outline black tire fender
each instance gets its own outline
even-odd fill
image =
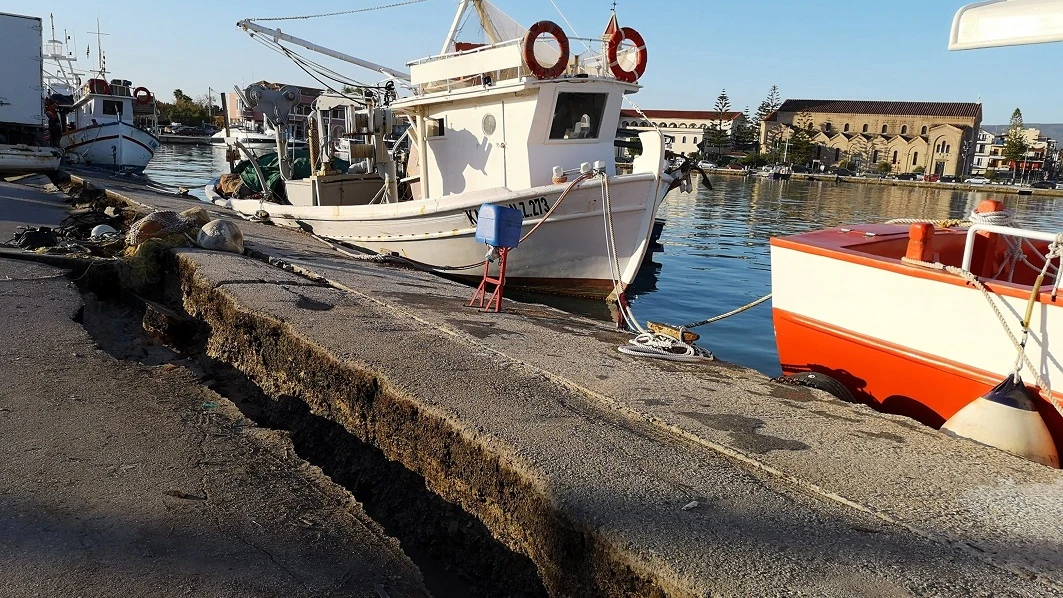
[[[825,374],[817,372],[802,372],[796,374],[785,376],[783,381],[824,391],[841,400],[850,403],[856,403],[855,398],[850,390],[837,380]]]

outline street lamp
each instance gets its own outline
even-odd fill
[[[213,115],[212,111],[213,105],[213,91],[211,87],[208,87],[208,116],[210,120],[210,123],[213,127]]]

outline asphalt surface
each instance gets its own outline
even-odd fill
[[[294,453],[289,439],[281,433],[257,427],[227,400],[205,387],[189,363],[159,347],[148,344],[109,308],[82,296],[61,270],[33,262],[0,259],[0,466],[0,596],[425,596],[420,573],[396,542],[366,515],[356,499]],[[14,223],[54,225],[64,214],[60,197],[0,182],[0,232]]]
[[[757,373],[727,364],[681,365],[623,357],[615,349],[627,339],[604,325],[541,306],[508,303],[506,314],[485,314],[462,306],[472,290],[422,273],[352,260],[303,233],[241,221],[248,248],[297,274],[246,257],[192,250],[180,252],[186,309],[213,325],[212,350],[256,378],[267,391],[302,398],[411,469],[423,473],[431,489],[480,518],[496,537],[532,557],[556,595],[610,595],[599,587],[556,585],[587,579],[566,577],[566,555],[542,537],[572,533],[590,542],[607,571],[592,572],[590,579],[605,579],[623,569],[671,595],[1061,595],[1063,563],[1060,472],[806,389],[778,386]],[[147,206],[181,210],[195,204],[106,180],[100,184]],[[343,375],[361,383],[372,378],[370,401],[336,387]],[[570,527],[550,527],[559,517]]]

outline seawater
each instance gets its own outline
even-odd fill
[[[664,251],[649,254],[630,296],[633,311],[640,321],[653,320],[679,325],[694,322],[732,310],[770,292],[769,238],[832,226],[883,221],[893,218],[963,218],[985,198],[1001,199],[1015,214],[1020,226],[1063,232],[1063,198],[1016,195],[1014,191],[959,191],[946,184],[930,188],[823,181],[773,181],[759,178],[710,175],[711,191],[698,183],[695,193],[673,192],[667,196],[657,216],[667,220],[660,240]],[[750,367],[772,376],[780,374],[774,338],[769,301],[745,312],[695,330],[703,336],[699,343],[724,360]],[[174,188],[182,186],[198,197],[204,197],[203,186],[227,168],[222,147],[162,145],[144,173],[156,183]],[[604,318],[610,313],[601,303],[536,297],[563,309]],[[826,280],[814,272],[807,272],[808,292],[813,293],[847,281]]]

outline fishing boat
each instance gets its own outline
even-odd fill
[[[224,130],[214,133],[209,140],[212,145],[223,146],[237,141],[246,146],[261,147],[273,147],[276,142],[276,132],[270,129],[260,132],[252,129],[241,127],[230,127],[227,136]],[[291,147],[300,147],[305,146],[305,141],[297,139],[288,139],[287,144]]]
[[[54,25],[52,39],[45,43],[46,73],[45,77],[46,101],[57,111],[61,130],[60,146],[65,150],[65,159],[72,163],[119,171],[142,172],[161,143],[158,137],[158,114],[154,95],[145,87],[134,87],[130,80],[108,78],[103,51],[98,45],[98,67],[89,75],[75,69],[76,56],[67,49],[66,40],[55,40]]]
[[[463,0],[439,54],[409,63],[409,74],[357,59],[245,20],[238,24],[247,31],[296,44],[381,72],[413,91],[408,97],[394,97],[396,86],[373,90],[342,107],[349,113],[351,167],[345,174],[328,171],[330,140],[320,116],[338,105],[317,106],[317,141],[310,144],[314,174],[304,179],[284,179],[287,205],[250,198],[223,198],[212,185],[206,188],[207,198],[249,216],[265,212],[277,224],[295,226],[375,252],[396,255],[478,279],[486,247],[474,240],[481,205],[502,205],[520,211],[524,240],[508,255],[507,286],[573,295],[605,297],[630,285],[650,244],[657,209],[669,189],[689,182],[689,169],[668,167],[663,137],[656,131],[640,133],[641,150],[627,174],[617,174],[614,141],[624,96],[638,91],[647,60],[646,45],[635,29],[618,26],[614,12],[603,37],[581,41],[602,51],[576,55],[570,52],[570,38],[557,24],[543,20],[526,29],[484,0]],[[284,90],[249,88],[244,95],[280,129],[288,108]],[[488,43],[461,42],[456,39],[466,12],[474,7]],[[400,127],[408,125],[399,142],[392,141]],[[278,155],[284,155],[284,144],[278,135]]]
[[[42,57],[41,53],[42,21],[37,17],[0,13],[0,34],[4,37],[8,69],[5,75],[5,87],[0,90],[0,175],[8,175],[54,171],[59,165],[62,151],[45,143],[44,115],[39,91],[42,85]]]
[[[1058,296],[1060,257],[1063,252],[1063,233],[1018,228],[1000,202],[984,201],[964,226],[942,226],[954,223],[859,224],[771,239],[773,317],[781,367],[785,372],[848,399],[853,399],[1057,467],[1063,446],[1063,392],[1063,367],[1053,344],[1063,341],[1063,304]],[[1039,0],[1007,0],[974,4],[959,11],[953,24],[951,50],[1063,40],[1063,29],[1051,30],[1051,23],[1063,22],[1063,5]]]

